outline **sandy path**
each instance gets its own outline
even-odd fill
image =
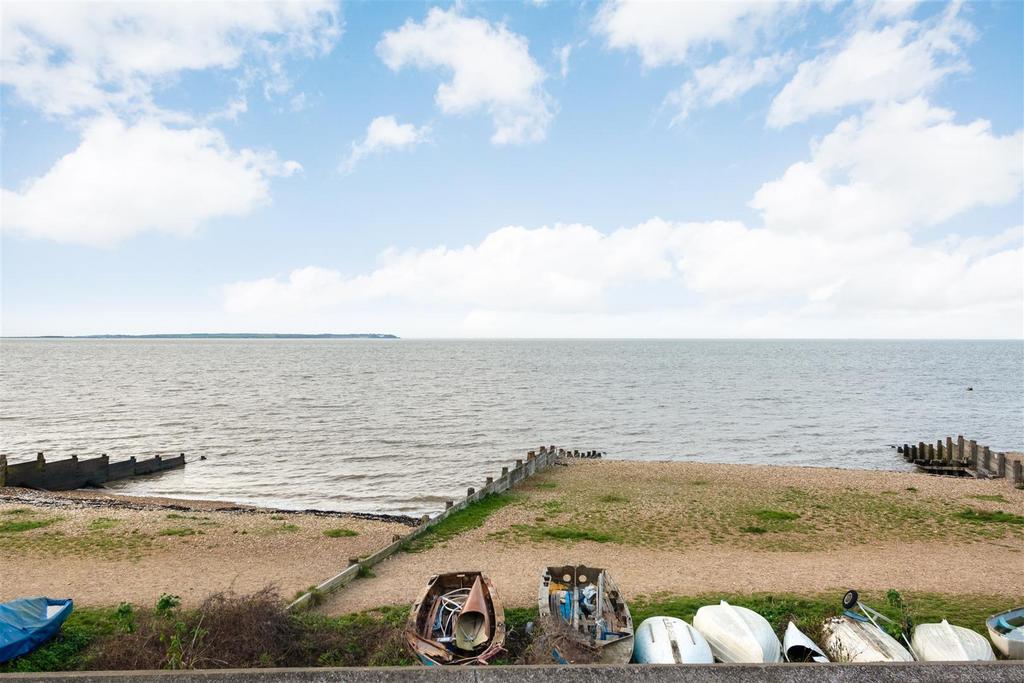
[[[277,513],[273,511],[213,512],[214,503],[191,505],[191,511],[173,511],[148,505],[144,499],[128,499],[144,509],[82,507],[66,496],[60,508],[21,502],[0,501],[0,521],[57,519],[47,527],[0,535],[0,601],[32,595],[73,598],[80,605],[115,605],[123,601],[152,605],[163,592],[180,595],[186,604],[193,604],[218,591],[252,592],[274,584],[286,599],[346,567],[348,557],[364,556],[389,543],[395,533],[408,533],[408,527],[399,524],[351,518]],[[355,537],[326,538],[324,530],[344,527],[358,533]],[[189,529],[188,535],[160,535],[168,529]]]

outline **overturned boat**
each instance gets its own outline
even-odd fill
[[[823,626],[825,637],[824,645],[834,661],[847,662],[897,662],[914,660],[911,652],[881,628],[877,621],[884,621],[896,627],[900,625],[872,608],[860,602],[857,591],[851,590],[846,593],[843,598],[844,611],[841,616],[831,618],[826,620]],[[904,627],[903,638],[909,646],[906,630]]]
[[[790,621],[783,639],[783,653],[787,662],[807,662],[826,663],[830,660],[817,645],[796,626],[794,622]]]
[[[44,597],[18,599],[0,604],[0,664],[29,653],[55,636],[59,631],[61,626],[73,610],[73,601],[69,599],[52,599]]]
[[[772,663],[782,661],[782,646],[768,620],[748,608],[731,605],[724,600],[718,605],[710,605],[699,608],[693,620],[693,625],[709,643],[716,661],[732,663]]]
[[[657,616],[646,619],[636,628],[634,640],[633,662],[645,664],[688,664],[713,663],[714,659],[710,646],[701,634],[689,624],[678,618]]]
[[[1024,660],[1024,607],[996,614],[990,617],[985,621],[992,642],[999,651],[1006,657],[1013,660]]]
[[[503,652],[506,632],[504,611],[490,578],[479,572],[463,572],[434,575],[430,578],[420,598],[414,603],[407,622],[405,633],[407,642],[421,663],[428,665],[462,665],[487,664]]]
[[[918,661],[991,661],[996,659],[991,646],[985,637],[969,629],[950,624],[945,619],[940,623],[919,624],[914,628],[911,643],[912,653]]]
[[[631,614],[614,581],[604,569],[581,566],[549,566],[542,574],[539,587],[538,604],[541,629],[550,642],[551,655],[558,663],[603,663],[607,664],[628,663],[633,653],[634,632]]]

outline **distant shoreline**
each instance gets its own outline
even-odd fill
[[[172,334],[147,334],[139,335],[117,334],[77,335],[46,335],[3,337],[5,339],[399,339],[397,335],[377,333],[320,334],[258,333],[198,333]]]

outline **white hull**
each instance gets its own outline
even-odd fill
[[[888,662],[913,661],[912,654],[896,640],[870,623],[860,621],[846,616],[830,618],[824,624],[825,639],[824,646],[834,662]]]
[[[1024,607],[995,615],[987,620],[988,631],[993,644],[1006,658],[1013,660],[1024,660]],[[998,622],[1007,622],[997,627]]]
[[[829,660],[822,650],[790,620],[784,635],[783,646],[783,652],[786,660],[790,662],[801,662],[812,661],[826,664]]]
[[[716,659],[721,662],[736,663],[773,663],[782,661],[781,644],[767,620],[755,612],[743,607],[733,606],[722,600],[721,605],[705,606],[699,609],[693,621],[693,625],[708,642]]]
[[[646,664],[688,664],[713,663],[714,659],[710,646],[701,634],[683,620],[671,617],[652,617],[643,621],[635,631],[634,640],[633,658],[635,662]]]
[[[937,624],[922,624],[915,627],[911,643],[913,652],[919,661],[991,661],[995,659],[992,648],[983,636],[971,630],[950,624],[945,620]]]

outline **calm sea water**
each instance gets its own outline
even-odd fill
[[[999,449],[1024,449],[1024,342],[701,341],[135,340],[5,340],[0,345],[0,449],[13,461],[32,458],[37,450],[54,457],[108,453],[112,459],[182,452],[197,460],[182,470],[111,486],[123,492],[228,500],[286,507],[401,513],[430,512],[540,444],[607,451],[608,457],[899,469],[907,467],[888,445],[962,434]]]

